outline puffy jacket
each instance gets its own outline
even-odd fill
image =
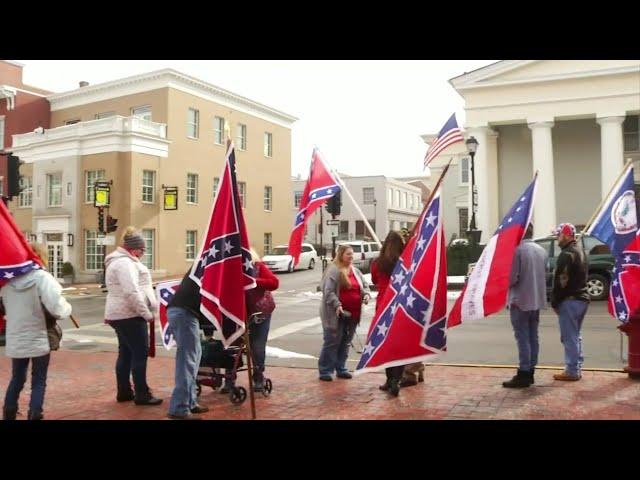
[[[6,356],[13,358],[32,358],[47,355],[50,351],[43,307],[58,320],[72,315],[72,307],[62,296],[62,287],[51,274],[43,270],[34,270],[9,281],[0,291],[0,295],[6,311]]]
[[[150,272],[137,258],[119,246],[115,251],[108,255],[105,260],[105,281],[108,291],[105,308],[105,320],[110,321],[141,317],[148,321],[153,319],[158,306],[156,297],[153,291]]]

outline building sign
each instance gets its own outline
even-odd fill
[[[178,187],[164,187],[164,210],[178,210]]]
[[[109,184],[104,183],[96,182],[95,187],[95,196],[94,207],[110,207],[110,188]]]

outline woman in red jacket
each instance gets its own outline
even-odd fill
[[[383,305],[384,296],[392,274],[397,262],[401,255],[405,245],[403,237],[397,231],[390,231],[383,243],[379,257],[371,264],[371,273],[372,283],[376,285],[378,292],[376,303],[376,314]],[[400,366],[390,367],[385,369],[386,377],[386,382],[378,388],[384,391],[389,391],[393,396],[398,396],[399,392],[399,383],[403,373],[404,366]],[[371,335],[372,322],[368,336]]]

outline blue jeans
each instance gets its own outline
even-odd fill
[[[252,323],[249,328],[250,340],[252,356],[254,363],[254,379],[261,377],[265,369],[266,347],[270,326],[271,314],[266,314],[263,321],[260,323]]]
[[[112,321],[109,323],[116,333],[118,340],[118,357],[116,363],[116,377],[119,390],[130,390],[130,376],[133,380],[136,396],[143,396],[147,394],[149,390],[146,379],[148,348],[148,323],[142,317],[134,317],[134,318]]]
[[[33,415],[42,414],[43,408],[50,354],[33,358],[28,358],[12,359],[12,377],[6,391],[4,407],[8,409],[17,409],[19,397],[26,381],[29,362],[31,359],[32,365],[32,374],[31,389],[32,389],[29,407],[29,412]]]
[[[175,385],[170,402],[169,414],[176,415],[184,415],[197,405],[197,389],[196,380],[202,354],[202,347],[200,342],[199,321],[190,311],[179,307],[168,307],[167,312],[168,322],[173,332],[177,347],[175,373]]]
[[[356,323],[352,321],[346,321],[339,318],[337,330],[331,330],[323,327],[324,333],[323,338],[324,342],[320,354],[318,363],[319,373],[321,376],[332,375],[334,370],[338,373],[343,373],[348,372],[346,365],[349,346],[355,333]]]
[[[510,305],[510,317],[518,347],[519,357],[519,369],[527,372],[535,369],[538,361],[539,347],[538,331],[539,321],[539,310],[526,311],[520,310],[516,305]]]
[[[561,341],[564,347],[565,355],[566,373],[573,375],[581,375],[581,370],[584,359],[582,349],[582,340],[580,332],[586,312],[588,307],[588,303],[583,301],[569,299],[561,302],[558,308],[559,322],[561,337]]]

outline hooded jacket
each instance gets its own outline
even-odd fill
[[[6,312],[6,356],[13,358],[32,358],[47,355],[50,351],[43,307],[57,319],[65,318],[71,315],[72,307],[61,294],[63,288],[52,275],[44,270],[37,269],[15,278],[0,289],[0,293]]]
[[[138,258],[132,255],[125,249],[119,247],[105,258],[105,281],[108,291],[105,308],[105,320],[110,321],[128,319],[136,317],[140,317],[148,321],[153,320],[158,307],[157,300],[153,291],[150,273],[146,266],[142,264]]]

